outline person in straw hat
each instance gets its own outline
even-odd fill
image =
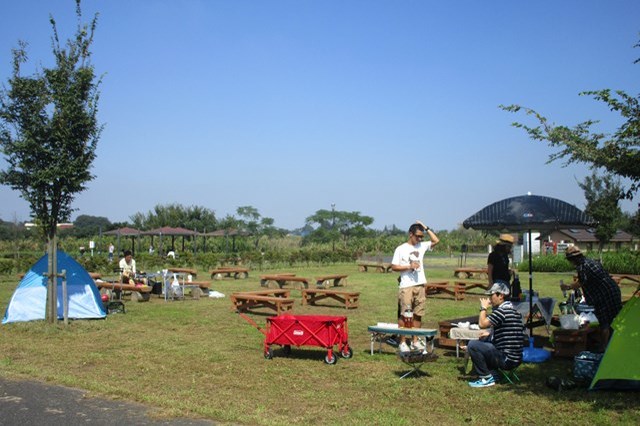
[[[614,319],[620,311],[622,307],[620,288],[600,263],[592,259],[585,257],[581,251],[577,246],[569,246],[565,252],[565,256],[572,264],[576,268],[578,280],[570,284],[561,284],[561,290],[575,290],[581,287],[583,291],[587,304],[594,306],[594,313],[598,319],[603,339],[605,346],[611,336],[612,331],[610,327]]]
[[[489,254],[487,262],[488,280],[489,288],[497,281],[504,283],[510,287],[511,275],[511,271],[509,267],[509,255],[515,240],[511,234],[500,234],[499,238],[496,242],[493,251]]]

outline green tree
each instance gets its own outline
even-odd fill
[[[134,228],[148,230],[167,226],[172,227],[182,227],[190,230],[205,231],[209,232],[217,229],[217,220],[213,211],[204,207],[197,206],[185,207],[179,204],[156,205],[153,210],[146,213],[137,213],[130,217]]]
[[[595,235],[599,241],[599,250],[600,252],[616,233],[621,223],[623,215],[618,202],[623,198],[623,192],[620,180],[611,175],[598,176],[594,171],[591,176],[587,176],[583,182],[579,183],[580,188],[584,191],[585,197],[587,201],[585,212],[598,222],[595,232]]]
[[[623,215],[622,222],[620,227],[625,231],[636,237],[640,237],[640,204],[639,207],[634,213],[624,212]]]
[[[609,135],[592,131],[592,126],[599,122],[594,120],[588,120],[572,127],[550,123],[548,119],[534,110],[518,105],[500,106],[503,110],[514,112],[524,111],[528,115],[533,116],[539,125],[532,127],[516,122],[511,125],[525,130],[533,140],[544,141],[551,147],[561,149],[549,156],[549,163],[563,158],[566,165],[573,163],[583,163],[588,164],[595,168],[601,168],[612,174],[629,179],[631,183],[625,194],[626,198],[631,199],[640,186],[640,96],[634,97],[620,90],[613,92],[609,89],[582,92],[580,95],[592,96],[595,100],[605,103],[611,111],[620,115],[624,122],[613,134]],[[633,47],[640,47],[639,42]],[[634,63],[640,62],[639,58]]]
[[[18,41],[18,48],[13,50],[13,72],[8,81],[9,89],[4,88],[0,94],[0,145],[8,167],[0,172],[0,182],[18,191],[29,204],[39,230],[47,240],[50,254],[55,253],[57,223],[69,220],[74,196],[87,188],[85,184],[94,178],[90,172],[101,130],[97,117],[100,79],[96,79],[90,59],[90,50],[97,22],[97,14],[89,25],[82,24],[80,0],[76,0],[78,26],[74,37],[61,46],[54,17],[50,15],[50,23],[53,29],[52,44],[55,66],[37,71],[32,76],[22,76],[21,67],[28,61],[26,41]],[[56,318],[56,297],[54,276],[49,275],[47,320],[54,323]],[[57,266],[50,262],[49,271],[53,272]]]
[[[260,239],[264,236],[272,236],[278,234],[278,230],[274,225],[274,218],[262,217],[258,210],[254,207],[250,206],[242,206],[237,208],[236,212],[239,217],[240,222],[245,231],[252,235],[254,244],[254,249],[258,249]]]
[[[104,232],[110,229],[111,225],[110,221],[105,217],[101,217],[86,215],[79,215],[74,222],[73,231],[73,236],[80,238],[90,238],[99,235],[100,231]]]
[[[335,242],[341,238],[345,247],[347,247],[349,240],[356,237],[361,237],[372,236],[375,232],[367,228],[375,220],[369,216],[365,216],[356,211],[352,212],[321,209],[311,216],[307,217],[305,221],[307,225],[312,226],[314,230],[305,236],[303,243],[309,243],[314,242],[325,243],[332,242],[335,250]]]

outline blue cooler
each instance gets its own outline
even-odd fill
[[[574,357],[574,366],[573,375],[575,379],[580,380],[591,381],[596,373],[603,354],[599,353],[595,353],[587,351],[577,353],[579,354]]]

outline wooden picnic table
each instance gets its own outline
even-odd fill
[[[616,277],[619,281],[617,282],[621,282],[623,280],[629,280],[638,284],[640,284],[640,275],[628,274],[610,274],[615,281]]]
[[[328,289],[304,289],[301,291],[302,295],[302,304],[315,305],[317,301],[329,298],[336,300],[344,305],[345,309],[356,308],[358,307],[358,301],[360,293],[358,292],[341,291]]]
[[[360,272],[367,272],[369,268],[375,269],[378,272],[382,273],[386,273],[391,271],[391,263],[385,262],[369,261],[363,260],[359,260],[355,262],[358,266]]]
[[[279,288],[283,288],[287,284],[301,283],[297,285],[300,288],[309,288],[309,279],[302,277],[298,277],[292,274],[272,274],[270,275],[260,275],[260,282],[262,287],[270,287],[274,282]]]
[[[623,280],[628,280],[638,284],[640,284],[640,275],[626,274],[609,274],[614,281],[620,286],[621,285]],[[578,275],[576,274],[574,275],[573,276],[573,280],[576,284],[578,281]]]
[[[234,310],[239,313],[246,312],[254,308],[267,308],[275,311],[279,316],[282,312],[293,310],[294,299],[290,298],[290,290],[284,289],[271,289],[269,290],[242,292],[231,293],[230,297]]]
[[[457,282],[451,283],[448,281],[428,281],[425,285],[425,293],[427,296],[443,292],[452,295],[456,301],[460,300],[464,300],[465,294],[465,283],[461,282]]]
[[[477,288],[481,288],[484,291],[488,290],[489,286],[488,282],[484,281],[454,281],[455,284],[464,285],[465,293],[466,294],[469,290]]]
[[[194,277],[198,276],[197,275],[197,270],[188,268],[168,268],[167,270],[172,273],[183,273],[192,275]]]
[[[471,278],[475,277],[482,278],[488,278],[488,272],[487,268],[463,267],[459,267],[454,270],[454,276],[458,278]]]
[[[211,279],[219,280],[224,277],[238,279],[243,279],[248,278],[249,274],[249,269],[241,267],[220,267],[210,271]]]
[[[327,275],[316,277],[316,286],[319,288],[324,288],[328,287],[332,283],[333,287],[342,286],[347,286],[347,279],[348,275],[332,274],[334,275]]]
[[[109,282],[100,280],[96,280],[96,285],[100,291],[101,290],[104,289],[110,292],[130,292],[132,296],[132,300],[137,300],[138,302],[149,301],[152,287],[145,285],[138,285],[126,284],[118,282]]]

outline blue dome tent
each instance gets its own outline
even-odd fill
[[[57,269],[60,274],[62,270],[66,271],[68,302],[68,319],[104,319],[106,315],[98,290],[93,280],[85,269],[76,261],[64,252],[57,250]],[[1,324],[45,319],[47,290],[48,255],[43,255],[29,270],[21,280],[10,301]],[[63,319],[63,311],[62,278],[57,278],[57,319]]]

